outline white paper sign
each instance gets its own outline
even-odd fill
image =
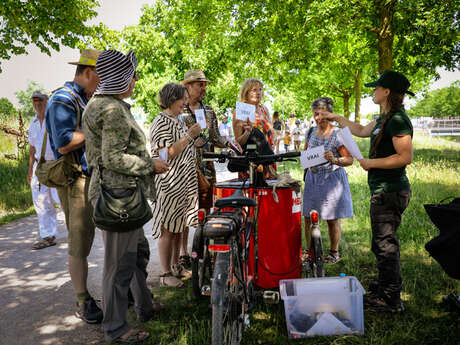
[[[236,119],[245,121],[249,118],[250,122],[255,122],[255,112],[256,108],[255,105],[245,103],[241,102],[236,102]]]
[[[201,127],[202,129],[206,129],[207,127],[205,115],[205,113],[203,109],[196,109],[195,111],[196,121]]]
[[[343,143],[346,148],[354,158],[358,159],[362,159],[363,157],[362,153],[360,151],[358,146],[354,140],[351,133],[349,128],[345,127],[338,132],[339,137]]]
[[[321,145],[301,152],[300,161],[303,168],[304,169],[305,169],[322,164],[327,162],[327,161],[324,157],[324,146]]]
[[[158,152],[160,159],[165,160],[163,161],[167,161],[168,155],[168,148],[163,148],[158,151]]]

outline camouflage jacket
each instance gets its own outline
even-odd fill
[[[219,134],[218,123],[216,115],[213,109],[209,106],[203,103],[200,104],[204,110],[207,124],[207,128],[203,131],[205,136],[209,138],[208,143],[202,147],[197,149],[197,165],[208,179],[216,179],[216,174],[213,161],[206,162],[202,162],[202,156],[203,152],[214,152],[214,147],[224,148],[227,147],[227,139]],[[196,123],[196,118],[189,106],[185,106],[183,114],[181,114],[181,118],[188,127]],[[202,139],[197,139],[198,144]]]
[[[99,194],[99,186],[101,182],[109,188],[133,188],[138,180],[150,199],[155,199],[153,183],[153,175],[154,169],[153,162],[146,147],[146,138],[143,130],[137,123],[131,113],[129,104],[111,95],[95,95],[89,102],[83,114],[83,130],[85,137],[86,155],[88,166],[92,173],[89,191],[89,199],[91,200]],[[100,172],[102,167],[102,181]]]

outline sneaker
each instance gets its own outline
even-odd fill
[[[372,294],[368,296],[364,296],[363,300],[365,309],[370,311],[381,312],[401,313],[405,310],[403,305],[400,300],[396,303],[388,303],[384,298],[376,294]]]
[[[86,300],[82,305],[78,305],[77,301],[77,310],[75,316],[83,320],[89,324],[97,324],[102,322],[103,317],[103,313],[101,309],[97,305],[92,297]]]

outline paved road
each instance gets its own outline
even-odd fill
[[[74,316],[75,308],[75,299],[67,267],[67,233],[65,228],[63,212],[59,212],[57,246],[35,251],[30,249],[37,238],[38,230],[37,216],[32,216],[21,219],[0,227],[0,345],[46,345],[97,344],[103,341],[103,334],[99,325],[88,325]],[[97,230],[92,250],[88,259],[89,265],[88,288],[96,298],[101,298],[101,281],[103,265],[103,246],[101,232]],[[156,242],[151,236],[151,222],[143,228],[150,242],[151,258],[148,268],[149,273],[148,284],[153,287],[158,286],[159,262]],[[226,180],[237,175],[226,172],[225,164],[216,164],[217,176],[218,181]]]

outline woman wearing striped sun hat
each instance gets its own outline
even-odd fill
[[[96,68],[100,81],[94,96],[88,104],[83,115],[83,129],[86,142],[86,155],[89,167],[92,172],[88,196],[94,206],[97,198],[101,182],[114,194],[122,196],[131,191],[137,181],[149,196],[154,199],[154,191],[148,190],[154,173],[165,173],[169,168],[168,164],[160,160],[152,160],[146,148],[146,140],[143,130],[138,125],[130,111],[130,105],[122,100],[132,94],[137,78],[136,74],[137,60],[133,51],[126,55],[116,50],[108,50],[101,53],[97,59]],[[128,307],[128,291],[130,287],[135,301],[135,310],[140,321],[149,320],[160,306],[153,303],[152,297],[146,283],[146,265],[149,253],[148,244],[142,228],[128,232],[102,231],[105,253],[103,279],[103,304],[104,318],[102,323],[107,341],[136,342],[147,338],[149,334],[130,327],[126,320],[126,314]]]

